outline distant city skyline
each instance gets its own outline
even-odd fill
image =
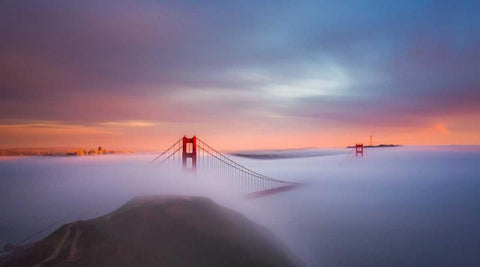
[[[185,1],[57,1],[46,2],[2,1],[0,7],[0,148],[27,147],[96,147],[100,145],[114,149],[160,150],[184,135],[198,135],[214,146],[229,150],[313,147],[343,147],[357,143],[369,144],[373,135],[373,144],[436,145],[463,145],[480,144],[480,29],[479,1],[208,1],[197,2]]]

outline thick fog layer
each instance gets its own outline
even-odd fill
[[[0,159],[0,245],[20,242],[34,233],[56,223],[53,227],[35,236],[33,240],[43,237],[63,224],[75,220],[92,218],[113,210],[136,195],[145,194],[180,194],[208,196],[223,205],[242,213],[252,220],[266,227],[276,235],[309,266],[335,266],[476,265],[480,260],[480,147],[448,147],[369,149],[364,157],[354,157],[349,153],[318,157],[266,160],[232,157],[236,161],[267,176],[303,183],[300,188],[255,199],[245,199],[235,189],[235,184],[225,183],[223,177],[206,178],[147,166],[154,155],[78,157],[26,157],[14,158],[4,157]]]

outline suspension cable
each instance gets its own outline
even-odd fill
[[[147,164],[147,166],[148,166],[164,155],[166,153],[175,146],[183,139],[181,137],[180,139],[167,149],[162,153]]]
[[[178,149],[173,152],[167,157],[164,159],[159,163],[154,167],[156,167],[160,166],[164,162],[174,155],[175,155],[175,153],[179,151],[181,149],[182,149],[183,146],[180,146]]]
[[[272,178],[259,174],[251,170],[244,167],[239,164],[235,164],[239,166],[239,167],[236,166],[222,159],[211,153],[207,150],[203,150],[207,153],[213,157],[227,165],[240,171],[250,175],[251,176],[264,180],[280,183],[291,183],[293,182],[288,182]]]

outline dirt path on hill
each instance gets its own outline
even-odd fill
[[[68,256],[67,261],[74,261],[76,258],[77,260],[78,252],[77,243],[79,238],[82,233],[82,231],[79,227],[75,228],[75,235],[71,245],[69,257]]]
[[[52,260],[56,258],[60,252],[60,251],[67,239],[70,234],[71,230],[71,224],[69,224],[64,235],[58,245],[54,251],[49,257],[45,259],[41,262],[35,265],[34,266],[34,267],[38,267],[47,262]]]

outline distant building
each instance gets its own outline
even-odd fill
[[[70,156],[76,156],[95,155],[113,154],[124,153],[121,151],[107,150],[107,149],[101,146],[100,146],[95,149],[85,150],[84,148],[69,150],[66,153],[65,151],[65,155]],[[131,153],[129,150],[127,153]]]

